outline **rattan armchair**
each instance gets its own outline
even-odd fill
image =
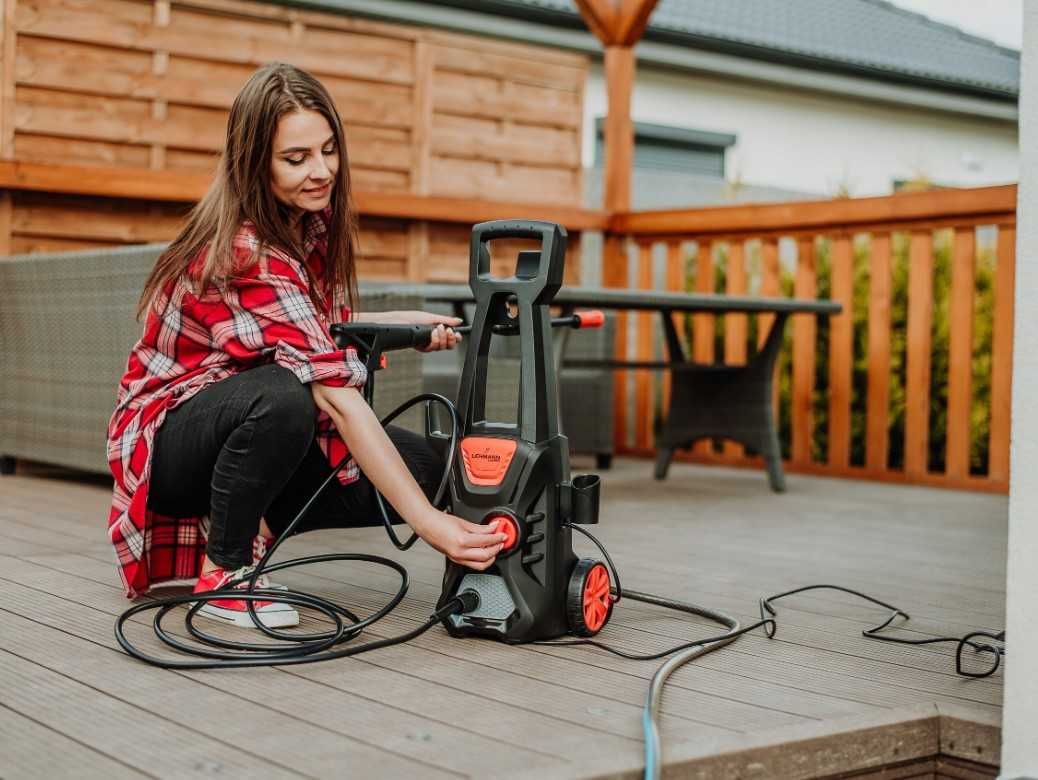
[[[118,383],[126,367],[129,352],[142,331],[133,313],[147,275],[164,245],[156,244],[119,248],[0,257],[0,448],[0,471],[12,473],[17,457],[93,472],[108,473],[105,441],[107,424],[115,406]],[[394,353],[390,369],[379,373],[375,409],[382,414],[421,391],[421,354]],[[360,308],[368,311],[423,308],[420,296],[400,295],[386,289],[366,290],[362,285]]]

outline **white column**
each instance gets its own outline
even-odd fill
[[[1038,389],[1038,2],[1023,3],[1024,29],[1020,107],[1020,135],[1021,170],[1018,203],[1017,259],[1015,305],[1011,465],[1009,512],[1007,591],[1007,653],[1004,691],[1002,778],[1038,777],[1038,620],[1034,619],[1038,601],[1038,404],[1034,404]]]

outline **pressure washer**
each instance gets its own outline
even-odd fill
[[[446,630],[454,636],[487,636],[514,643],[557,637],[569,633],[587,637],[603,629],[612,612],[609,574],[603,561],[575,556],[570,527],[597,523],[600,483],[598,475],[570,476],[568,443],[560,428],[552,329],[569,321],[553,322],[549,307],[563,280],[566,245],[565,229],[552,223],[507,221],[476,225],[471,236],[470,284],[476,303],[456,402],[461,458],[454,461],[450,484],[452,513],[475,523],[495,524],[507,537],[491,572],[477,573],[448,560],[438,608],[464,590],[473,590],[479,597],[479,608],[445,618]],[[488,367],[492,337],[519,338],[520,366],[518,420],[513,424],[485,419]],[[498,279],[491,274],[489,242],[502,239],[531,239],[540,242],[540,251],[520,251],[514,275]],[[577,327],[600,327],[604,318],[597,313],[575,315],[571,323]]]
[[[571,475],[568,443],[560,424],[553,328],[598,327],[605,320],[599,311],[553,318],[550,306],[563,281],[567,236],[564,227],[544,221],[504,220],[476,224],[471,235],[469,279],[476,306],[471,325],[455,329],[470,336],[455,403],[438,394],[419,394],[382,419],[384,426],[418,403],[426,404],[426,439],[442,453],[447,467],[432,503],[474,523],[495,525],[507,538],[489,569],[479,573],[447,560],[439,598],[430,619],[405,634],[361,644],[347,644],[398,605],[409,587],[406,569],[394,560],[374,555],[331,553],[270,563],[271,558],[350,457],[340,461],[248,577],[249,590],[233,590],[236,580],[220,591],[155,599],[129,607],[116,621],[117,642],[129,655],[162,668],[197,669],[300,664],[350,656],[411,640],[439,623],[454,637],[486,637],[513,644],[592,645],[625,658],[643,660],[667,658],[651,679],[644,711],[646,778],[660,776],[658,714],[664,682],[683,664],[759,627],[771,638],[775,633],[775,600],[813,588],[836,588],[893,611],[885,623],[862,633],[869,638],[908,642],[959,641],[959,654],[966,648],[999,658],[1005,649],[983,639],[903,640],[876,635],[898,617],[909,618],[905,612],[856,591],[830,585],[812,585],[760,600],[760,620],[745,626],[723,612],[646,593],[622,589],[619,574],[603,544],[586,528],[598,522],[601,482],[596,474]],[[401,577],[397,591],[385,606],[364,619],[328,599],[300,591],[257,588],[259,576],[311,563],[366,562],[388,567]],[[722,633],[650,654],[630,654],[591,639],[605,627],[622,597],[706,618],[725,627]],[[331,335],[340,348],[355,348],[369,370],[363,396],[373,402],[377,372],[385,365],[385,352],[430,344],[432,326],[352,322],[332,324]],[[516,421],[487,420],[485,408],[493,338],[519,338],[520,374]],[[205,601],[226,598],[245,599],[256,628],[275,642],[245,643],[211,635],[194,625],[194,616]],[[251,606],[259,600],[286,603],[323,614],[334,628],[316,633],[285,632],[263,626]],[[165,645],[197,659],[162,658],[143,653],[126,638],[124,628],[131,616],[154,609],[153,629]],[[539,249],[519,251],[513,274],[499,278],[491,273],[490,241],[517,239],[539,241]],[[177,606],[188,606],[184,625],[195,643],[184,642],[163,629],[162,620]],[[405,551],[417,541],[417,534],[400,541],[379,496],[383,524],[394,547]],[[573,531],[592,541],[603,558],[578,557],[573,547]],[[1004,636],[982,635],[1004,642]]]

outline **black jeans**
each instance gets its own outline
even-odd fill
[[[310,389],[285,367],[268,363],[216,382],[168,413],[155,436],[148,506],[161,514],[184,517],[208,515],[210,522],[207,546],[208,558],[225,569],[235,569],[252,563],[252,544],[262,516],[275,536],[280,536],[331,471],[331,465],[315,441],[317,409]],[[294,532],[321,528],[372,526],[382,523],[371,481],[362,473],[358,480],[344,487],[334,477]],[[444,463],[422,436],[391,425],[386,431],[423,491],[431,500],[443,474]],[[404,520],[385,502],[392,523]]]

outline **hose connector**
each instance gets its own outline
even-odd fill
[[[474,611],[479,608],[481,599],[478,592],[470,588],[467,588],[457,594],[456,599],[461,603],[460,613],[464,614]]]

